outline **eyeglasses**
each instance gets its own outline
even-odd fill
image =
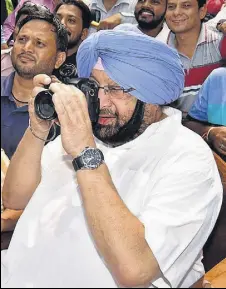
[[[133,88],[125,89],[125,88],[118,86],[102,86],[104,87],[98,86],[98,89],[103,89],[105,94],[114,99],[122,99],[126,97],[126,94],[130,92],[136,90]]]

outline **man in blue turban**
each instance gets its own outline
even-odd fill
[[[79,76],[92,78],[97,87],[100,104],[100,113],[97,122],[92,125],[86,98],[82,92],[75,87],[59,83],[51,83],[49,76],[39,75],[34,80],[36,87],[33,92],[34,97],[48,85],[53,94],[52,98],[61,128],[61,136],[44,148],[44,142],[52,122],[39,119],[34,110],[34,100],[29,104],[30,118],[30,125],[9,165],[3,189],[3,203],[5,207],[16,210],[25,210],[16,228],[8,251],[2,253],[2,287],[67,288],[106,288],[127,287],[188,288],[204,275],[204,269],[202,263],[202,249],[215,224],[221,206],[222,196],[222,188],[218,171],[210,150],[203,140],[196,134],[181,125],[181,112],[165,106],[178,98],[183,87],[183,71],[177,53],[163,44],[145,36],[120,32],[104,31],[90,37],[80,46],[77,59]]]
[[[94,75],[96,70],[103,70],[102,75],[107,75],[113,82],[104,89],[101,89],[99,93],[106,93],[108,87],[109,95],[115,95],[132,98],[126,103],[127,111],[135,110],[133,114],[129,113],[129,119],[124,113],[121,117],[116,107],[115,109],[105,108],[101,110],[99,123],[96,125],[94,133],[98,138],[113,145],[123,142],[134,137],[140,127],[143,118],[144,108],[144,103],[155,104],[155,109],[162,112],[159,105],[165,105],[169,104],[177,99],[183,90],[184,80],[184,74],[179,56],[177,52],[166,45],[145,35],[138,35],[132,32],[114,31],[104,31],[91,35],[87,40],[80,48],[77,58],[79,77],[90,77],[94,67]],[[109,128],[106,124],[112,122],[112,118],[116,121],[114,127]],[[102,85],[108,84],[103,81]]]

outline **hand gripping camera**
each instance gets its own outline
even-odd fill
[[[93,80],[86,78],[75,78],[67,81],[67,84],[72,85],[73,85],[83,92],[86,98],[88,105],[88,109],[91,122],[94,124],[98,121],[100,107],[98,95],[98,84]],[[37,116],[41,119],[45,120],[49,120],[49,121],[57,118],[57,114],[55,110],[54,104],[52,100],[52,96],[53,94],[50,90],[46,90],[39,93],[37,95],[34,102],[35,111]]]

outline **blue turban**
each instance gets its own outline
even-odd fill
[[[165,44],[151,37],[127,31],[101,31],[90,36],[80,45],[77,55],[77,67],[79,77],[90,77],[91,73],[99,58],[101,58],[104,69],[107,75],[115,82],[125,89],[132,88],[136,89],[130,93],[142,102],[163,105],[168,104],[179,98],[183,90],[184,84],[184,71],[178,54],[175,50],[170,48]]]

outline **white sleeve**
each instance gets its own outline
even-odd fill
[[[175,157],[171,156],[171,161],[165,164],[163,170],[159,172],[160,176],[158,180],[155,184],[151,192],[147,193],[143,212],[139,218],[145,227],[145,238],[159,264],[163,277],[152,284],[158,287],[169,284],[173,288],[178,288],[183,282],[187,272],[192,268],[214,226],[219,213],[222,201],[222,187],[216,165],[211,153],[208,155],[203,154],[201,155],[187,156],[185,152]],[[168,280],[164,284],[163,280]]]
[[[41,160],[42,171],[44,171],[51,170],[51,166],[52,166],[57,163],[64,153],[65,154],[66,154],[62,146],[61,137],[62,136],[58,136],[55,140],[50,142],[44,147]]]

